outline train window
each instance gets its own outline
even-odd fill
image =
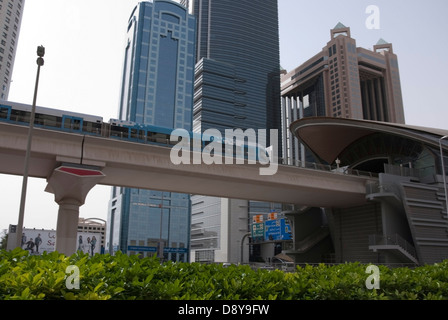
[[[73,125],[73,129],[78,131],[79,130],[83,127],[81,127],[82,120],[78,119],[73,119],[72,123]]]
[[[140,131],[139,129],[138,135],[138,139],[142,141],[144,141],[146,136],[146,134],[145,130],[141,129]]]
[[[135,128],[131,128],[125,127],[130,133],[130,139],[138,140],[139,141],[143,141],[145,140],[145,136],[146,134],[144,129]]]
[[[125,138],[125,139],[129,138],[129,130],[127,127],[113,126],[112,125],[110,136],[112,137]]]
[[[64,121],[64,128],[66,129],[70,129],[72,125],[72,123],[71,119],[67,118],[65,118]]]
[[[15,110],[11,110],[11,114],[10,119],[14,121],[19,122],[29,123],[30,119],[30,112],[24,111]]]
[[[148,141],[158,143],[165,143],[164,139],[164,135],[156,132],[148,132]]]
[[[36,113],[35,115],[35,119],[34,123],[37,125],[44,125],[44,116],[46,115]]]
[[[81,118],[67,116],[63,116],[63,128],[68,129],[75,131],[81,131],[83,119]]]
[[[139,130],[135,128],[131,128],[130,130],[131,134],[131,139],[139,139]]]
[[[148,141],[158,143],[165,144],[169,144],[170,139],[170,135],[164,134],[165,133],[149,132],[149,130],[147,135],[148,137]]]
[[[0,105],[0,119],[9,119],[11,111],[11,108],[8,106]]]
[[[101,132],[102,124],[97,122],[90,122],[84,121],[83,124],[83,131],[86,132],[96,134],[101,134]]]
[[[147,135],[148,137],[148,141],[152,142],[156,142],[156,133],[152,132],[149,132],[149,130]]]
[[[58,117],[50,115],[47,115],[38,113],[36,114],[35,115],[35,123],[36,125],[40,125],[48,127],[58,127],[61,126],[57,124],[59,124]]]
[[[71,119],[69,118],[65,118],[64,120],[63,127],[67,129],[70,129],[71,127]]]

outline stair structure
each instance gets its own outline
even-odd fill
[[[428,264],[434,263],[442,260],[448,258],[448,221],[447,212],[445,208],[445,200],[444,193],[436,186],[429,186],[420,184],[408,183],[402,183],[403,197],[403,202],[417,254],[421,263]]]
[[[416,254],[415,248],[408,242],[397,234],[389,236],[379,235],[369,235],[369,249],[375,252],[382,250],[386,251],[390,251],[403,257],[407,259],[412,263],[419,264]]]

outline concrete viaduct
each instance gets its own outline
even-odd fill
[[[76,252],[76,238],[79,209],[83,204],[88,193],[96,184],[204,195],[231,198],[293,204],[316,207],[348,207],[365,204],[366,200],[366,183],[378,180],[373,177],[348,175],[293,166],[279,165],[277,173],[271,176],[263,176],[259,174],[260,164],[231,165],[192,165],[174,165],[170,159],[170,148],[153,145],[44,129],[34,127],[29,169],[29,176],[48,180],[46,191],[55,194],[55,200],[59,205],[56,241],[56,250],[67,255]],[[0,123],[0,174],[23,175],[27,141],[28,127],[4,123]]]

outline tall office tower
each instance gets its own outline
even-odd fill
[[[135,7],[128,24],[128,34],[125,52],[120,105],[119,110],[120,119],[128,121],[174,129],[179,128],[191,130],[192,124],[193,86],[195,57],[196,19],[186,11],[185,7],[173,1],[157,0],[151,2],[141,2]],[[107,249],[112,253],[118,250],[132,254],[147,256],[157,253],[166,260],[189,261],[190,215],[190,195],[165,192],[114,187],[112,191],[112,196],[108,220]]]
[[[2,0],[0,3],[0,26],[2,34],[0,41],[0,99],[7,100],[9,94],[10,86],[18,41],[23,13],[25,2],[25,0]]]
[[[304,158],[304,152],[298,144],[297,139],[292,136],[289,130],[289,124],[302,117],[319,116],[338,117],[381,121],[397,123],[405,123],[397,55],[393,51],[392,44],[386,42],[382,39],[373,47],[373,51],[356,46],[356,40],[351,37],[350,29],[339,22],[331,32],[331,39],[321,51],[300,66],[282,76],[281,84],[282,104],[282,135],[285,142],[283,146],[283,153],[289,164],[296,160]]]
[[[280,103],[280,77],[278,7],[277,0],[248,0],[230,1],[208,0],[193,0],[188,3],[198,21],[197,44],[197,61],[195,73],[195,90],[193,123],[194,131],[201,132],[211,128],[220,130],[224,136],[224,129],[280,129],[281,124]],[[192,260],[212,262],[241,262],[241,241],[249,230],[249,223],[252,215],[267,214],[280,205],[250,201],[192,196],[192,225],[191,236]],[[243,245],[245,254],[243,260],[247,263],[247,246]],[[270,136],[265,138],[268,146]]]
[[[197,53],[196,80],[194,112],[195,125],[200,125],[202,131],[211,128],[221,129],[226,128],[278,129],[280,125],[280,114],[279,83],[280,79],[278,11],[277,0],[232,1],[196,0],[193,6],[194,13],[198,19]]]

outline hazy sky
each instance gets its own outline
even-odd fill
[[[394,51],[398,56],[406,120],[408,124],[448,129],[448,110],[447,100],[444,96],[448,90],[448,61],[446,57],[448,50],[447,32],[448,28],[448,0],[417,1],[413,0],[341,0],[337,1],[325,0],[308,1],[296,0],[279,0],[281,64],[288,72],[319,52],[330,39],[330,31],[339,21],[351,29],[352,36],[360,47],[371,48],[381,38],[393,44]],[[41,71],[37,105],[103,116],[106,121],[117,116],[119,89],[127,23],[132,10],[139,0],[28,0],[26,1],[9,100],[28,104],[32,103],[36,70],[36,49],[39,44],[46,48],[45,63]],[[44,192],[46,181],[29,178],[24,227],[55,229],[58,209],[52,195]],[[0,230],[8,228],[9,224],[16,224],[18,220],[22,177],[0,175],[0,197],[2,206],[0,210]],[[79,216],[86,218],[93,217],[106,219],[110,187],[96,186],[89,194]],[[371,4],[379,8],[379,29],[370,29],[365,25],[371,14],[365,11]],[[251,1],[247,0],[221,0],[226,1]]]

